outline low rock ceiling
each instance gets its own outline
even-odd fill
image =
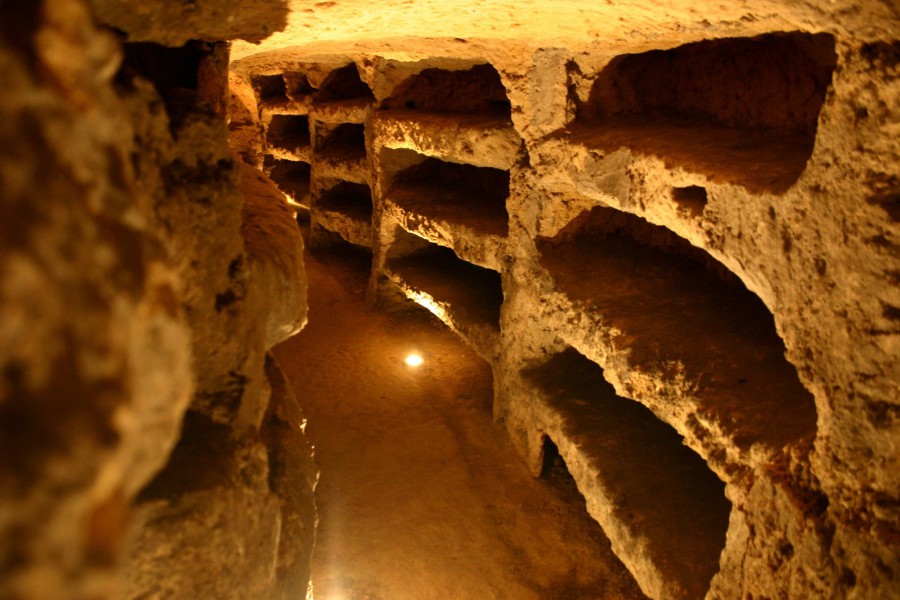
[[[675,37],[714,37],[784,29],[799,29],[840,33],[842,29],[852,29],[855,37],[872,39],[898,34],[885,29],[896,26],[897,0],[492,0],[451,1],[443,0],[288,0],[290,10],[287,26],[259,44],[236,41],[232,53],[235,61],[256,53],[312,44],[343,42],[368,42],[389,38],[453,38],[506,40],[541,45],[553,42],[573,48],[599,41],[630,46]]]

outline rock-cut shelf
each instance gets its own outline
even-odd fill
[[[547,318],[560,325],[559,337],[607,370],[620,394],[640,401],[685,437],[687,441],[726,481],[743,467],[758,467],[785,447],[815,433],[816,413],[813,398],[800,382],[795,368],[785,359],[785,347],[776,332],[771,314],[757,297],[709,257],[662,228],[616,210],[595,208],[591,218],[618,223],[609,231],[593,229],[590,225],[539,242],[540,261],[554,287],[542,306]],[[663,247],[652,247],[646,240],[664,241]]]
[[[277,159],[296,161],[311,162],[311,137],[308,117],[304,115],[295,115],[275,114],[265,126],[267,151]]]
[[[342,100],[322,101],[313,102],[310,112],[311,117],[322,122],[336,124],[345,123],[362,124],[366,122],[373,110],[373,100],[363,98]]]
[[[470,264],[460,259],[449,249],[433,245],[404,257],[388,258],[385,267],[385,274],[404,295],[427,309],[441,320],[481,356],[489,361],[495,360],[499,352],[499,319],[503,296],[499,273]]]
[[[358,246],[372,248],[372,203],[371,194],[368,185],[348,182],[338,182],[320,194],[318,198],[314,201],[312,215],[313,224],[339,235],[344,241]]]
[[[395,175],[383,201],[383,213],[400,224],[404,229],[442,246],[450,248],[462,259],[482,267],[500,271],[501,257],[505,254],[508,229],[508,215],[505,203],[509,193],[509,174],[505,171],[444,162],[428,157],[422,162],[406,169]]]
[[[308,207],[309,203],[310,182],[311,170],[310,163],[280,159],[272,155],[265,155],[263,170],[279,189],[295,203]]]
[[[327,127],[322,125],[316,127],[324,132],[319,137],[313,157],[313,166],[317,177],[337,179],[358,183],[368,183],[370,179],[369,164],[366,148],[364,125],[352,123],[343,123],[336,126]]]
[[[373,128],[377,148],[406,149],[425,155],[448,161],[505,170],[510,169],[515,163],[521,144],[521,139],[507,116],[493,114],[440,112],[396,109],[377,111],[373,120]]]
[[[702,598],[718,568],[729,519],[730,508],[721,482],[698,455],[683,445],[681,436],[638,402],[619,397],[604,378],[602,369],[571,348],[553,356],[540,367],[523,372],[538,426],[553,441],[586,500],[588,511],[601,525],[611,541],[614,550],[649,596],[661,599]]]

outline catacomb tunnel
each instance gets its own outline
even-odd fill
[[[883,0],[597,2],[316,2],[309,0],[37,0],[0,2],[0,598],[13,600],[272,599],[342,600],[895,598],[900,596],[900,140],[900,11]]]

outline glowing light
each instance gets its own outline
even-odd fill
[[[406,364],[411,367],[418,367],[423,364],[424,360],[419,354],[415,353],[411,353],[404,359]]]

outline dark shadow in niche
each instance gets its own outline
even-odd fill
[[[469,325],[483,325],[495,330],[499,330],[500,311],[503,299],[500,273],[471,264],[457,257],[452,250],[427,241],[401,230],[388,253],[387,268],[404,280],[410,288],[428,294],[436,301],[446,304],[456,321]]]
[[[256,93],[258,102],[262,106],[274,106],[288,102],[287,88],[284,77],[280,74],[273,75],[253,75],[251,78],[251,84]]]
[[[340,181],[335,185],[322,193],[320,198],[316,202],[316,208],[326,211],[336,212],[352,218],[367,221],[371,220],[373,208],[370,187],[364,184]]]
[[[374,95],[366,83],[362,81],[355,63],[351,63],[343,67],[336,69],[324,80],[314,101],[318,104],[330,102],[355,100],[360,101],[374,101]]]
[[[264,160],[264,171],[282,192],[290,196],[298,203],[304,203],[309,192],[311,168],[309,164],[304,162],[276,159],[268,154]]]
[[[268,144],[273,147],[295,152],[310,145],[310,130],[308,117],[304,115],[273,115],[266,133],[266,139]]]
[[[364,124],[345,123],[334,127],[320,126],[317,133],[317,142],[316,151],[322,155],[333,160],[352,161],[358,160],[366,157],[365,128]]]
[[[508,216],[506,201],[509,195],[509,171],[448,162],[422,156],[422,162],[402,170],[392,178],[387,197],[403,209],[434,220],[441,220],[468,227],[480,233],[505,237],[508,233]]]
[[[734,38],[697,42],[676,48],[616,57],[599,74],[587,102],[578,106],[574,140],[610,151],[624,146],[638,153],[654,155],[715,180],[738,184],[754,192],[783,193],[799,179],[812,152],[818,119],[837,62],[833,35],[792,32],[768,34],[752,38]]]
[[[701,457],[685,446],[681,436],[641,404],[619,396],[605,378],[603,369],[573,349],[568,347],[539,367],[524,371],[525,378],[540,390],[546,404],[560,419],[561,433],[579,458],[579,483],[596,493],[608,512],[603,516],[614,529],[642,542],[641,558],[650,560],[666,581],[685,590],[684,597],[703,597],[719,565],[719,557],[724,546],[731,507],[725,495],[725,486],[708,467]],[[542,475],[557,484],[576,485],[550,436],[544,436]]]
[[[396,87],[391,96],[383,102],[380,108],[384,110],[411,110],[444,113],[470,113],[509,118],[511,107],[499,74],[491,64],[481,64],[466,70],[446,70],[434,68],[426,69],[404,81]]]

